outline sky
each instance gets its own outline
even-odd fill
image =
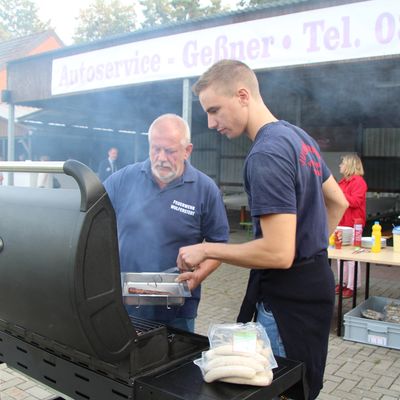
[[[81,8],[87,8],[94,0],[33,0],[36,4],[38,8],[38,17],[44,22],[51,20],[50,24],[55,30],[60,39],[67,45],[71,45],[73,42],[72,38],[77,24],[76,18],[79,16],[79,12]],[[133,0],[123,0],[122,3],[133,4]],[[225,0],[223,3],[229,4],[237,1],[229,0]]]
[[[51,1],[47,0],[34,0],[38,8],[38,16],[43,22],[50,20],[50,24],[55,30],[60,39],[67,45],[72,44],[72,37],[74,33],[76,22],[75,18],[79,17],[79,12],[80,8],[85,8],[90,4],[90,0],[73,0],[63,1],[55,0]]]
[[[73,42],[72,38],[77,24],[76,18],[78,18],[80,9],[88,7],[94,0],[33,0],[38,8],[38,17],[44,22],[50,20],[50,24],[63,42],[67,45],[71,45]],[[123,0],[122,3],[133,4],[133,0]]]

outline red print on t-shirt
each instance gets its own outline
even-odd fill
[[[320,159],[321,159],[321,157],[319,153],[315,147],[302,142],[302,146],[300,155],[299,159],[300,163],[302,166],[306,166],[312,169],[313,173],[318,176],[322,175]]]

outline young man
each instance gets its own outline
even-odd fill
[[[299,128],[274,117],[262,100],[256,75],[247,65],[235,60],[222,60],[215,64],[198,79],[193,88],[208,118],[208,126],[229,138],[235,138],[245,133],[254,143],[244,163],[244,182],[255,229],[255,240],[241,244],[220,244],[206,243],[180,248],[177,264],[181,269],[196,268],[201,270],[204,260],[210,259],[252,269],[246,296],[238,320],[243,322],[251,320],[256,308],[258,321],[264,326],[270,338],[274,354],[304,361],[307,368],[307,378],[310,388],[310,399],[316,398],[322,386],[330,326],[335,298],[334,279],[327,257],[328,234],[333,231],[347,206],[347,202],[319,153],[318,145],[308,134]]]
[[[224,242],[228,240],[229,230],[226,213],[221,194],[213,180],[190,165],[188,159],[192,151],[188,124],[180,117],[173,114],[166,114],[157,118],[149,128],[149,157],[146,161],[127,166],[109,177],[104,184],[115,210],[117,221],[121,270],[125,272],[161,272],[175,266],[179,247],[202,242]],[[163,323],[189,331],[194,331],[194,323],[200,298],[200,283],[214,270],[219,266],[220,262],[215,260],[205,260],[200,271],[183,273],[180,278],[187,281],[193,297],[187,298],[183,307],[149,306],[127,306],[129,314]]]

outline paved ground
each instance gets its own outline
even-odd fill
[[[336,336],[336,317],[332,322],[332,328],[324,388],[318,399],[324,400],[400,400],[400,350],[390,349],[347,341]],[[226,265],[222,265],[203,285],[203,299],[200,306],[196,328],[197,332],[206,335],[209,326],[213,323],[234,322],[244,293],[248,274],[247,270]],[[0,364],[0,400],[44,400],[57,398],[56,394],[48,388],[40,385],[19,374],[7,368],[6,364]],[[372,266],[370,295],[400,299],[400,269],[395,267]],[[247,239],[246,232],[238,229],[231,233],[231,242],[241,242]],[[345,300],[344,307],[344,313],[350,310],[351,300]],[[362,288],[358,296],[358,303],[363,301],[364,291]]]

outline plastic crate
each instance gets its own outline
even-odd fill
[[[373,320],[362,317],[361,312],[367,309],[369,309],[383,313],[386,305],[392,302],[400,305],[400,300],[381,297],[372,296],[362,303],[344,315],[344,324],[345,330],[344,335],[344,339],[347,340],[396,349],[400,349],[400,324]]]

